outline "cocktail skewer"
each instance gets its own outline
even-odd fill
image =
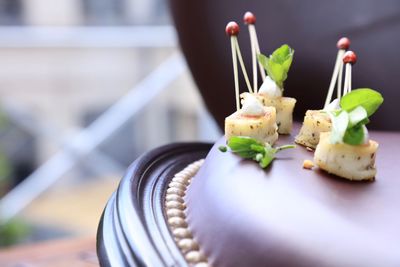
[[[245,79],[246,84],[249,92],[251,93],[253,92],[250,81],[248,77],[248,76],[245,65],[243,59],[240,49],[238,41],[236,36],[233,36],[233,39],[235,43],[236,47],[236,53],[239,60],[240,65],[242,70],[243,75]]]
[[[338,76],[337,89],[337,98],[339,101],[342,96],[342,82],[343,78],[342,80],[343,74],[343,64],[340,64]]]
[[[262,81],[264,81],[266,77],[265,71],[262,65],[258,62],[257,57],[258,54],[260,54],[260,49],[257,35],[255,26],[256,18],[254,14],[250,12],[246,12],[243,19],[244,19],[244,23],[248,25],[251,44],[252,48],[253,68],[253,75],[258,76],[254,73],[257,73],[256,69],[257,61],[258,63],[259,71],[260,71],[262,79]],[[257,88],[253,91],[257,92]],[[254,79],[256,79],[257,82],[257,78]]]
[[[337,55],[336,59],[333,73],[329,87],[328,92],[324,106],[324,109],[330,104],[336,82],[338,82],[338,86],[337,88],[339,92],[340,90],[341,92],[341,84],[343,68],[343,64],[342,59],[345,52],[349,47],[350,45],[350,41],[348,38],[344,37],[337,42],[337,48],[339,49]],[[340,97],[340,93],[338,92],[338,100]],[[338,79],[338,75],[339,77],[339,82]]]
[[[352,86],[352,65],[356,64],[357,58],[356,54],[352,51],[348,51],[344,54],[343,58],[343,62],[345,65],[345,75],[344,90],[344,94],[351,92]]]
[[[340,64],[338,77],[337,90],[337,99],[341,100],[340,99],[342,96],[342,84],[343,68],[344,64]],[[349,39],[345,37],[343,37],[338,41],[337,46],[339,49],[348,50],[350,46],[350,42],[351,43]]]
[[[234,80],[235,93],[236,103],[236,109],[239,110],[240,108],[239,89],[238,68],[237,63],[236,46],[235,41],[236,37],[239,32],[239,27],[237,23],[232,21],[227,24],[225,31],[226,29],[226,34],[230,36],[231,45],[232,57],[233,66]]]
[[[243,19],[245,24],[248,25],[249,30],[249,34],[251,46],[252,62],[253,82],[253,89],[254,93],[257,93],[258,81],[257,82],[258,76],[257,63],[256,46],[254,37],[252,33],[256,19],[253,13],[249,12],[246,12]]]

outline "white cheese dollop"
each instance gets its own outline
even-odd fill
[[[248,94],[246,98],[243,101],[243,105],[241,110],[241,114],[243,115],[252,116],[260,116],[264,115],[265,112],[264,107],[260,101],[253,95],[252,94]]]
[[[283,91],[268,75],[265,80],[261,86],[258,91],[258,93],[263,94],[267,94],[269,97],[274,98],[282,97],[282,91]]]

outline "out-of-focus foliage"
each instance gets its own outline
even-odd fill
[[[22,241],[30,232],[31,231],[30,226],[20,220],[16,219],[14,219],[2,224],[1,222],[0,227],[0,247],[9,246],[17,243]]]

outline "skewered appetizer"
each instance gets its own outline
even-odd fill
[[[343,63],[342,59],[345,52],[350,46],[350,41],[347,37],[342,37],[337,43],[338,51],[333,73],[329,87],[323,110],[308,110],[305,115],[303,123],[299,133],[295,138],[295,142],[301,145],[315,149],[319,141],[320,137],[320,133],[327,132],[331,130],[331,121],[326,111],[334,110],[339,108],[338,104],[340,100],[342,93],[342,83]],[[335,86],[337,83],[337,98],[331,102],[331,100]],[[352,65],[356,62],[351,62]],[[346,92],[343,92],[343,96]]]
[[[228,141],[233,136],[245,136],[253,138],[263,143],[268,143],[271,145],[275,143],[278,138],[276,119],[276,112],[274,107],[266,107],[261,104],[259,100],[252,95],[251,95],[244,100],[242,108],[225,119],[225,136]]]
[[[343,178],[356,181],[367,180],[373,180],[376,174],[375,160],[378,147],[378,142],[368,139],[368,132],[365,125],[369,122],[369,118],[383,102],[381,94],[371,89],[364,88],[355,90],[345,95],[340,102],[341,109],[336,111],[327,112],[332,120],[332,131],[321,133],[319,143],[316,148],[314,156],[314,161],[319,168]]]
[[[253,138],[263,143],[274,144],[278,137],[276,121],[276,111],[274,107],[266,107],[255,97],[251,95],[242,101],[243,106],[240,109],[239,91],[238,70],[237,61],[239,61],[249,91],[252,91],[242,57],[237,39],[237,35],[239,32],[239,25],[235,22],[229,22],[226,27],[226,33],[230,36],[233,64],[234,80],[236,100],[236,112],[229,116],[225,120],[225,136],[227,140],[234,136],[245,136]]]
[[[285,44],[274,51],[270,57],[267,57],[262,54],[257,55],[259,60],[267,72],[268,75],[259,89],[256,93],[261,98],[262,102],[265,106],[272,106],[276,108],[277,114],[277,118],[278,132],[281,134],[290,134],[292,129],[293,119],[293,112],[296,101],[296,98],[286,97],[283,96],[284,87],[284,82],[287,78],[287,74],[291,65],[294,53],[294,50]]]
[[[287,74],[290,68],[293,59],[294,51],[286,44],[277,49],[268,57],[260,53],[259,45],[255,28],[256,17],[251,12],[247,12],[244,16],[244,22],[248,25],[252,50],[253,72],[253,94],[262,102],[264,106],[270,107],[271,106],[276,108],[276,117],[279,134],[290,134],[292,129],[293,120],[292,118],[293,110],[297,99],[283,96],[284,86],[284,82],[287,78]],[[260,88],[258,90],[257,79],[257,59],[263,82]],[[241,94],[244,99],[248,97],[249,93]],[[264,75],[266,70],[268,76]]]

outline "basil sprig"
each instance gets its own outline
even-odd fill
[[[294,50],[285,44],[275,50],[269,57],[262,54],[258,54],[258,60],[267,72],[268,76],[275,81],[279,88],[283,89],[283,83],[287,78],[287,74],[289,70],[293,60]]]
[[[259,163],[262,168],[266,168],[274,159],[276,153],[280,151],[285,149],[294,148],[296,145],[285,145],[275,148],[268,144],[269,143],[264,144],[256,140],[256,139],[245,136],[233,136],[228,140],[227,145],[233,153],[235,153],[242,157],[246,159],[251,159]],[[228,147],[224,146],[220,146],[219,149],[222,152],[226,152]]]
[[[341,143],[341,142],[352,145],[359,145],[363,143],[364,139],[367,134],[367,130],[365,125],[369,123],[369,117],[376,112],[376,111],[383,102],[384,99],[380,93],[371,89],[365,88],[354,90],[343,97],[340,102],[341,109],[335,112],[329,112],[332,122],[331,144]]]

